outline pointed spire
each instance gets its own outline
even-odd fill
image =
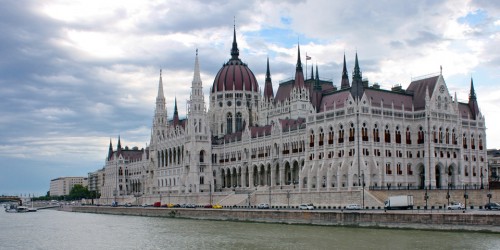
[[[355,65],[352,80],[351,90],[351,94],[355,100],[356,98],[361,99],[364,93],[364,88],[362,80],[362,76],[359,65],[358,60],[357,52],[356,51],[355,61]]]
[[[353,81],[355,78],[360,80],[362,79],[362,75],[360,69],[358,61],[358,56],[356,51],[355,59],[355,63],[353,75]]]
[[[349,81],[347,68],[346,63],[345,53],[344,52],[343,64],[343,68],[341,84],[341,89],[345,89],[350,87],[350,85]]]
[[[121,143],[121,139],[119,134],[117,149],[117,154],[118,156],[121,155],[122,148]]]
[[[198,49],[196,49],[195,63],[193,79],[192,84],[193,86],[199,84],[201,85],[202,81],[201,80],[200,69],[199,64],[198,53]]]
[[[300,53],[300,44],[298,44],[298,53],[296,69],[295,80],[294,86],[300,89],[304,87],[304,76],[301,62]]]
[[[265,83],[264,92],[264,99],[267,100],[274,98],[274,94],[273,90],[271,77],[270,72],[269,62],[269,58],[267,58],[267,67]]]
[[[179,125],[179,117],[178,115],[177,100],[175,96],[174,107],[174,111],[173,120],[174,126]]]
[[[109,161],[112,157],[113,153],[112,142],[110,137],[109,149],[108,152],[108,159]]]
[[[311,65],[311,78],[309,79],[314,79],[314,69],[312,63]]]
[[[472,119],[474,119],[474,121],[479,113],[479,109],[477,101],[477,98],[475,93],[473,81],[472,76],[471,79],[471,87],[469,96],[469,100],[468,104],[470,108],[472,115],[471,113]]]
[[[298,44],[298,54],[296,68],[297,72],[298,70],[302,71],[302,66],[300,52],[300,44]]]
[[[267,57],[267,63],[266,78],[266,82],[267,80],[271,81],[270,69],[269,64],[269,57]]]
[[[316,65],[316,75],[314,89],[316,90],[320,90],[320,92],[322,88],[321,87],[319,76],[318,69],[318,65]]]
[[[471,76],[470,92],[469,96],[469,100],[475,100],[477,99],[474,88],[473,79]]]
[[[231,60],[239,60],[239,50],[237,44],[236,38],[236,34],[235,23],[234,24],[234,29],[233,40],[231,52]]]
[[[160,69],[160,74],[159,83],[157,97],[157,101],[160,98],[164,98],[163,86],[162,79],[162,69]]]

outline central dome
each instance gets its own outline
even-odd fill
[[[226,91],[245,91],[258,92],[259,87],[255,76],[248,66],[239,59],[239,50],[237,46],[236,39],[236,33],[234,29],[234,34],[232,47],[231,52],[231,59],[226,63],[223,66],[219,71],[216,76],[212,88],[212,93]]]

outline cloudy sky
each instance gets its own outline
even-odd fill
[[[0,194],[45,194],[49,189],[50,179],[62,176],[85,176],[103,166],[110,138],[115,146],[119,134],[123,145],[143,147],[148,143],[160,68],[163,72],[169,116],[172,115],[174,97],[178,99],[181,117],[185,115],[185,108],[193,73],[195,51],[198,47],[204,87],[206,94],[218,70],[230,56],[233,22],[235,17],[240,57],[250,66],[263,88],[266,57],[269,56],[275,91],[279,81],[293,76],[297,41],[300,40],[303,61],[306,53],[313,58],[308,63],[318,64],[321,78],[333,79],[335,85],[340,85],[342,55],[346,54],[348,66],[352,70],[354,55],[358,52],[363,76],[385,88],[398,84],[406,88],[413,77],[439,72],[440,65],[450,91],[457,94],[459,101],[467,102],[470,80],[473,76],[480,108],[487,121],[487,148],[500,148],[500,132],[492,129],[500,124],[500,117],[495,112],[500,102],[499,78],[500,74],[500,2],[496,1],[293,1],[213,1],[179,0],[175,1],[48,0],[42,1],[0,0],[0,149]]]

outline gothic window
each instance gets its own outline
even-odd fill
[[[407,127],[406,136],[406,144],[411,144],[411,133],[409,127]]]
[[[471,149],[475,149],[475,143],[474,134],[472,134],[471,137]]]
[[[368,141],[368,131],[366,125],[366,123],[363,123],[362,132],[362,141]]]
[[[202,163],[204,162],[204,150],[201,150],[199,156],[199,162]]]
[[[439,143],[443,143],[443,132],[441,126],[439,129]]]
[[[354,141],[355,135],[355,130],[354,125],[352,122],[350,125],[349,136],[349,140],[350,142]]]
[[[448,144],[449,144],[449,130],[450,129],[446,128],[445,139],[445,143]]]
[[[378,126],[377,128],[377,124],[375,124],[374,127],[373,132],[373,136],[374,142],[380,142],[379,131]]]
[[[391,168],[390,163],[386,163],[386,175],[391,175],[392,173],[392,172]]]
[[[386,125],[385,130],[385,141],[386,143],[390,143],[391,142],[390,137],[390,133],[388,125]]]
[[[424,127],[420,126],[418,134],[418,144],[423,144],[424,142],[424,137],[425,139],[424,135],[423,128]]]
[[[322,128],[320,128],[319,141],[319,146],[323,146],[324,140],[324,132]]]
[[[452,142],[455,146],[457,144],[457,140],[455,132],[455,129],[453,129],[452,132],[452,136],[451,140],[452,138]]]
[[[343,143],[344,141],[344,132],[343,125],[340,125],[338,140],[338,143]]]
[[[241,131],[242,129],[242,115],[239,111],[236,115],[236,131]]]
[[[395,137],[396,143],[401,144],[401,133],[399,129],[399,125],[398,127],[397,125],[395,133]]]
[[[481,135],[479,135],[479,150],[483,150],[483,144]]]
[[[314,147],[314,141],[315,139],[314,132],[312,129],[310,132],[310,147]]]
[[[227,115],[226,121],[227,119],[227,125],[226,134],[231,134],[232,132],[232,124],[233,120],[232,115],[233,114],[229,113]]]
[[[331,144],[329,145],[333,144],[333,140],[334,136],[333,127],[330,127],[329,131],[328,140],[328,144]]]
[[[400,163],[397,163],[397,173],[398,175],[402,175],[402,168]]]
[[[467,149],[467,140],[466,135],[467,134],[463,133],[463,148],[466,149]]]

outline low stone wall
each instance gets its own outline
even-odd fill
[[[453,212],[455,213],[442,213],[436,212],[432,213],[417,211],[377,212],[361,211],[363,212],[342,210],[332,211],[322,211],[318,210],[312,211],[288,210],[256,210],[234,209],[209,209],[199,208],[195,209],[155,208],[147,208],[133,207],[129,208],[121,207],[114,208],[110,207],[83,206],[61,208],[65,211],[105,214],[162,217],[217,220],[260,222],[277,223],[345,226],[392,228],[428,229],[437,230],[460,230],[494,232],[500,233],[500,214],[480,214]]]

